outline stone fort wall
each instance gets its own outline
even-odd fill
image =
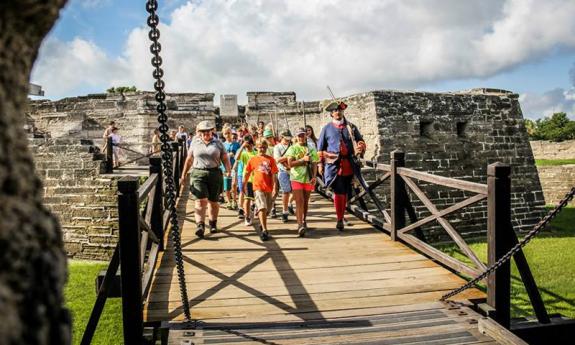
[[[549,204],[557,204],[575,184],[575,164],[565,164],[567,165],[549,166],[539,166],[537,167],[546,203]],[[558,160],[570,160],[575,159],[575,139],[561,142],[541,141],[531,141],[530,144],[532,148],[535,159]],[[570,202],[570,206],[575,206],[575,199]]]

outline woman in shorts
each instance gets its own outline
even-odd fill
[[[181,179],[181,185],[191,166],[190,181],[190,189],[192,196],[195,200],[195,220],[197,225],[196,236],[203,238],[205,230],[205,222],[206,210],[208,208],[210,232],[213,233],[217,232],[217,221],[219,210],[218,200],[223,188],[223,176],[219,166],[223,163],[225,167],[225,172],[226,176],[230,176],[231,169],[228,155],[222,143],[213,136],[214,126],[208,121],[203,121],[198,124],[197,129],[198,136],[194,138],[190,146]]]

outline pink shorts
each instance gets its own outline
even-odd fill
[[[314,189],[314,185],[310,183],[303,183],[295,181],[291,181],[291,184],[292,190],[296,190],[313,191]]]

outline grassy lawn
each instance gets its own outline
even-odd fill
[[[568,159],[552,160],[542,159],[539,159],[535,160],[537,166],[554,166],[571,164],[575,164],[575,159]]]
[[[560,313],[571,318],[575,318],[575,207],[568,207],[561,212],[553,222],[550,229],[538,235],[524,247],[524,252],[547,309],[549,313]],[[534,315],[529,299],[514,263],[512,263],[512,317]],[[486,243],[472,243],[470,246],[480,259],[486,262],[487,247]],[[458,250],[454,245],[440,249],[465,262],[470,262]]]
[[[107,267],[107,263],[72,260],[69,260],[69,277],[65,292],[67,307],[71,310],[73,319],[73,344],[79,344],[88,320],[96,298],[94,281],[99,271]],[[115,298],[113,299],[108,299],[98,325],[92,344],[121,344],[123,338],[122,331],[121,300]]]

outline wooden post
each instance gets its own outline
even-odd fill
[[[510,193],[510,177],[511,169],[509,165],[497,162],[492,164],[487,167],[488,203],[488,267],[493,264],[512,248],[511,233],[513,230],[511,222]],[[495,311],[494,319],[505,328],[509,328],[510,322],[510,262],[507,261],[488,277],[487,286],[487,302]]]
[[[152,204],[153,209],[151,219],[151,229],[156,235],[159,240],[159,250],[164,250],[163,217],[164,210],[163,205],[163,187],[162,162],[160,157],[151,157],[150,160],[150,164],[149,171],[150,175],[156,173],[158,174],[158,178],[156,184],[153,203]]]
[[[404,183],[400,175],[397,174],[397,168],[405,166],[405,162],[404,153],[396,150],[391,153],[391,174],[390,178],[391,186],[391,230],[390,234],[393,241],[397,241],[397,230],[405,227],[406,220],[405,217],[405,208],[406,202],[404,199],[406,195]]]
[[[176,196],[179,196],[179,192],[180,188],[179,184],[180,172],[179,168],[180,166],[179,147],[179,143],[177,142],[172,142],[172,156],[173,162],[172,160],[173,174],[174,182],[176,190]]]
[[[113,146],[112,137],[110,136],[106,138],[107,145],[106,143],[106,157],[105,172],[109,174],[109,173],[113,173]]]
[[[140,345],[143,341],[143,316],[142,293],[142,270],[140,266],[140,240],[138,191],[139,183],[138,178],[132,176],[128,176],[118,180],[118,199],[119,233],[120,257],[122,292],[122,304],[123,324],[124,344],[129,345],[136,344]]]

